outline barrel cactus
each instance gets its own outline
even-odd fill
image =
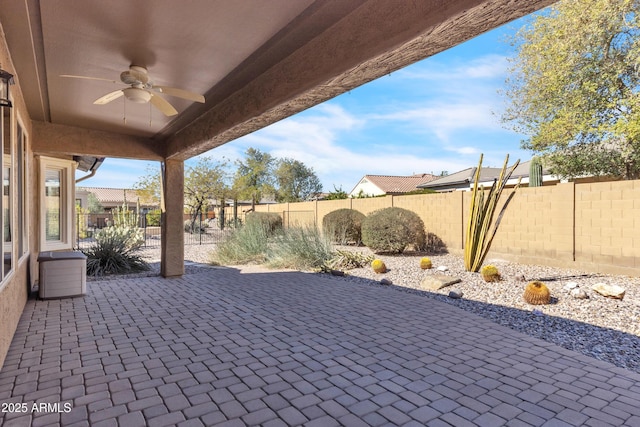
[[[494,282],[498,281],[502,278],[501,277],[497,268],[493,265],[486,265],[481,268],[481,274],[484,281],[489,282]]]
[[[432,267],[432,261],[427,257],[422,257],[420,261],[420,268],[423,269],[431,269]]]
[[[373,271],[378,274],[385,273],[387,270],[385,263],[382,260],[378,259],[374,259],[371,264]]]
[[[527,284],[523,297],[526,302],[533,305],[549,304],[551,299],[550,292],[547,286],[543,283],[539,281],[534,281]]]

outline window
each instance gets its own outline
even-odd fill
[[[41,157],[40,161],[41,191],[41,251],[64,249],[72,249],[72,239],[73,203],[74,199],[73,194],[74,188],[72,179],[75,175],[75,165],[74,161]]]
[[[17,146],[16,155],[17,183],[16,187],[17,193],[17,221],[18,251],[18,255],[21,256],[28,252],[29,241],[27,225],[28,223],[27,211],[28,213],[26,191],[27,193],[25,177],[27,173],[27,152],[26,135],[20,123],[18,123],[17,130]]]
[[[13,268],[13,250],[12,189],[12,166],[11,109],[2,106],[0,114],[0,133],[2,136],[2,196],[0,204],[2,213],[1,219],[2,225],[3,258],[4,260],[2,267],[2,278],[6,277]]]

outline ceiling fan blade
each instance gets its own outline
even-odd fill
[[[165,115],[168,116],[173,116],[178,114],[177,110],[167,101],[161,97],[152,93],[151,92],[151,96],[150,103]]]
[[[162,93],[169,95],[189,100],[196,102],[202,103],[206,102],[204,96],[199,94],[181,89],[171,87],[163,86],[158,86],[154,85],[153,89],[157,90]]]
[[[60,77],[70,78],[83,79],[92,80],[105,81],[113,83],[118,83],[117,81],[110,79],[101,78],[84,76],[72,75],[68,75],[64,74],[66,75],[60,75]]]
[[[115,91],[114,91],[107,94],[103,96],[95,101],[94,102],[95,105],[103,105],[113,101],[117,99],[122,96],[123,96],[124,92],[120,89]]]

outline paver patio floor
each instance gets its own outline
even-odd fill
[[[527,336],[429,298],[392,289],[351,282],[325,275],[290,272],[262,272],[241,274],[237,269],[206,269],[171,280],[157,277],[90,282],[86,298],[28,302],[0,376],[1,425],[70,426],[259,425],[263,426],[402,425],[500,426],[507,425],[581,426],[585,425],[640,426],[640,375]],[[27,403],[24,413],[8,403]],[[48,408],[33,407],[33,403],[51,403]]]

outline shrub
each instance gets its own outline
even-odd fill
[[[496,266],[490,265],[486,265],[481,268],[481,274],[484,281],[489,282],[494,282],[498,281],[502,278],[501,277],[498,270]]]
[[[282,218],[279,214],[275,213],[265,212],[252,212],[247,214],[245,220],[247,224],[252,223],[257,223],[266,230],[270,237],[283,229],[283,222]]]
[[[420,268],[423,269],[431,269],[432,267],[432,261],[427,257],[422,257],[420,261]]]
[[[321,270],[323,265],[333,256],[331,241],[320,232],[316,226],[308,226],[306,227],[290,227],[283,233],[275,237],[273,241],[269,246],[267,252],[267,266],[275,268],[289,268],[299,270]]]
[[[362,224],[362,242],[376,253],[402,253],[407,247],[412,246],[416,249],[423,249],[426,241],[423,222],[418,215],[411,211],[404,209],[395,207],[391,207],[372,212],[365,219]]]
[[[149,226],[160,226],[161,224],[161,210],[159,209],[155,209],[148,212],[145,217],[146,219],[146,225]]]
[[[95,233],[95,239],[97,244],[101,244],[103,242],[107,242],[122,241],[125,246],[130,250],[135,250],[140,248],[145,242],[144,230],[135,227],[111,226],[102,229]]]
[[[535,305],[548,304],[551,298],[549,289],[545,284],[539,281],[534,281],[527,284],[523,297],[526,302],[530,304]]]
[[[148,264],[139,256],[134,253],[135,249],[132,249],[126,236],[113,233],[109,234],[104,234],[98,239],[94,245],[82,251],[87,257],[87,275],[100,276],[108,274],[119,274],[130,273],[149,270]]]
[[[323,229],[332,239],[335,243],[342,244],[354,243],[361,244],[361,225],[366,216],[358,211],[350,209],[340,209],[327,214],[323,219]]]
[[[382,260],[378,259],[374,259],[371,264],[371,266],[375,273],[378,274],[386,273],[387,269],[385,264]]]
[[[208,223],[207,222],[198,220],[194,221],[190,220],[186,220],[185,222],[184,220],[184,231],[193,234],[202,234],[206,232],[206,228],[208,227]]]
[[[364,253],[339,250],[336,250],[332,258],[325,263],[322,269],[324,271],[329,271],[337,269],[351,269],[364,267],[373,261],[374,257],[371,255],[365,255]]]
[[[234,230],[227,239],[218,244],[216,249],[213,254],[212,260],[215,263],[234,265],[253,263],[260,263],[265,261],[268,241],[268,233],[265,225],[258,221],[248,221],[245,225]]]

